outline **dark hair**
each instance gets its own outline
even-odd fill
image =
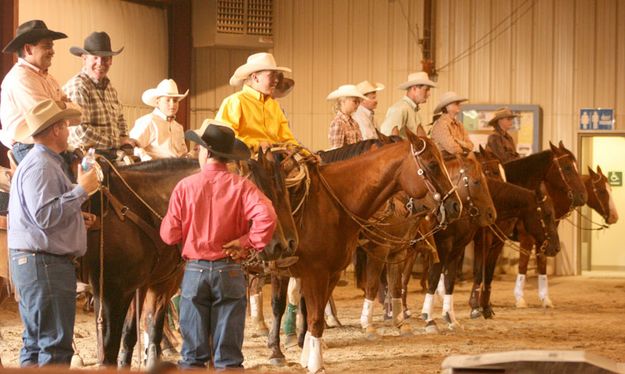
[[[227,163],[231,162],[231,160],[227,158],[215,155],[213,155],[208,149],[208,157],[213,159],[219,162],[223,163]]]
[[[442,108],[441,111],[441,112],[446,114],[447,112],[448,114],[447,108],[446,110],[446,106]]]

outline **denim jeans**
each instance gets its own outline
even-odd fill
[[[180,311],[180,327],[183,339],[181,358],[178,365],[182,368],[204,367],[212,358],[215,369],[242,368],[243,359],[242,348],[244,333],[246,306],[246,281],[240,265],[228,260],[212,261],[192,260],[187,262],[181,288]]]
[[[21,162],[32,148],[33,148],[33,144],[15,143],[12,148],[12,152],[15,160],[17,164],[21,163]]]
[[[17,292],[20,298],[19,309],[24,328],[23,337],[23,346],[20,352],[20,366],[69,365],[73,354],[72,342],[75,318],[76,292],[76,281],[74,265],[68,256],[58,256],[42,253],[33,253],[10,249],[12,278]]]

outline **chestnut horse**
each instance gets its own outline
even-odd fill
[[[434,144],[427,138],[423,129],[419,128],[418,136],[409,132],[407,141],[390,144],[352,159],[322,166],[313,166],[310,172],[309,192],[302,208],[296,215],[300,240],[297,254],[300,258],[299,262],[291,267],[292,275],[300,278],[303,298],[307,313],[306,321],[311,330],[305,335],[300,363],[312,373],[323,368],[321,341],[324,328],[324,308],[341,274],[351,261],[359,232],[368,220],[390,197],[402,190],[415,199],[423,197],[429,192],[442,197],[442,203],[448,218],[452,220],[460,216],[462,204],[450,180],[439,152]]]
[[[150,336],[151,352],[160,353],[160,341],[167,302],[179,286],[184,268],[184,263],[177,248],[167,246],[161,241],[158,232],[161,217],[166,212],[171,191],[181,179],[199,171],[197,160],[181,159],[163,159],[120,168],[117,173],[110,173],[107,182],[110,192],[104,205],[107,211],[102,224],[104,243],[100,248],[100,232],[89,232],[87,253],[85,258],[89,267],[89,277],[94,291],[98,341],[98,360],[101,365],[116,365],[123,327],[129,304],[137,289],[148,289],[149,311],[145,329]],[[271,242],[265,249],[268,254],[283,253],[294,250],[297,243],[297,235],[287,199],[271,190],[283,181],[283,175],[277,163],[273,166],[272,155],[260,156],[260,167],[252,159],[249,163],[253,175],[263,181],[259,186],[272,201],[279,218],[279,223]],[[126,327],[126,344],[136,341],[135,328]],[[131,362],[127,352],[120,362],[124,364]],[[130,344],[126,351],[132,351]],[[130,193],[130,187],[136,194]]]
[[[587,205],[598,213],[604,220],[606,224],[610,225],[616,223],[618,220],[618,214],[612,195],[612,189],[606,177],[598,165],[596,173],[588,166],[589,175],[581,175],[588,194]]]

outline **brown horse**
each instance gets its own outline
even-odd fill
[[[104,205],[107,211],[102,224],[104,243],[100,249],[100,233],[90,233],[86,259],[90,270],[89,277],[94,290],[98,323],[98,362],[105,365],[116,365],[124,321],[130,302],[137,289],[148,289],[149,311],[145,329],[151,336],[148,352],[159,353],[163,322],[168,300],[178,288],[184,265],[178,249],[163,244],[158,233],[160,218],[166,211],[171,191],[181,179],[198,171],[197,160],[177,159],[164,159],[130,166],[118,169],[119,174],[111,173],[107,183],[110,192]],[[268,174],[258,186],[272,199],[280,221],[272,240],[265,250],[269,255],[293,251],[297,243],[297,235],[288,202],[279,202],[280,195],[271,192],[275,186],[274,182],[283,183],[283,175],[277,163],[271,167],[275,174]],[[260,157],[260,166],[254,161],[249,161],[253,176],[267,173],[267,157]],[[127,326],[128,342],[136,341],[135,329]],[[129,363],[128,353],[121,360],[122,364]],[[130,192],[129,188],[135,191],[136,195]]]
[[[589,175],[581,175],[588,194],[587,205],[598,213],[605,221],[605,223],[609,225],[614,224],[618,221],[619,216],[612,196],[612,190],[607,178],[603,173],[600,167],[598,165],[596,173],[588,166]]]
[[[480,226],[487,226],[495,222],[496,214],[490,195],[485,177],[483,176],[481,168],[474,155],[445,158],[445,165],[449,172],[452,180],[458,188],[458,192],[464,204],[462,216],[442,229],[437,227],[433,219],[429,222],[422,223],[419,217],[409,220],[395,214],[389,215],[383,223],[389,225],[387,231],[396,237],[407,236],[408,240],[416,238],[425,239],[423,235],[429,233],[437,238],[444,232],[450,235],[464,235],[465,226],[473,224]],[[393,322],[395,326],[399,328],[402,335],[411,335],[411,330],[402,313],[402,285],[401,278],[404,261],[408,255],[408,251],[415,251],[404,246],[383,245],[371,243],[364,248],[367,257],[357,256],[356,270],[359,280],[359,287],[364,288],[365,296],[361,318],[361,324],[368,339],[377,337],[377,333],[372,323],[372,317],[373,301],[378,292],[380,275],[385,265],[389,289],[392,299]],[[439,256],[441,256],[441,250],[437,247]],[[441,261],[446,256],[442,253]]]
[[[367,221],[391,196],[402,190],[412,197],[420,198],[431,192],[439,197],[449,219],[456,219],[462,211],[462,204],[450,181],[439,151],[420,127],[418,136],[410,133],[406,141],[388,145],[349,160],[311,168],[309,192],[302,208],[295,217],[298,224],[300,243],[297,253],[301,260],[290,269],[294,276],[301,278],[303,299],[307,314],[307,324],[310,328],[305,337],[300,363],[310,371],[315,372],[323,368],[321,341],[324,327],[324,308],[340,277],[341,271],[347,267],[351,260],[358,234]]]

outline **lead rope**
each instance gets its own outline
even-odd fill
[[[101,225],[100,229],[99,258],[99,267],[100,265],[99,274],[99,304],[97,320],[97,329],[98,337],[97,335],[98,345],[98,360],[101,364],[104,360],[104,352],[103,329],[103,306],[104,296],[103,298],[104,290],[104,194],[99,187],[100,199],[100,217]]]
[[[512,249],[517,252],[525,255],[530,256],[530,252],[528,252],[511,240],[507,238],[507,237],[501,230],[498,226],[493,224],[488,226],[489,228],[497,238],[498,239],[503,243],[507,245]]]

